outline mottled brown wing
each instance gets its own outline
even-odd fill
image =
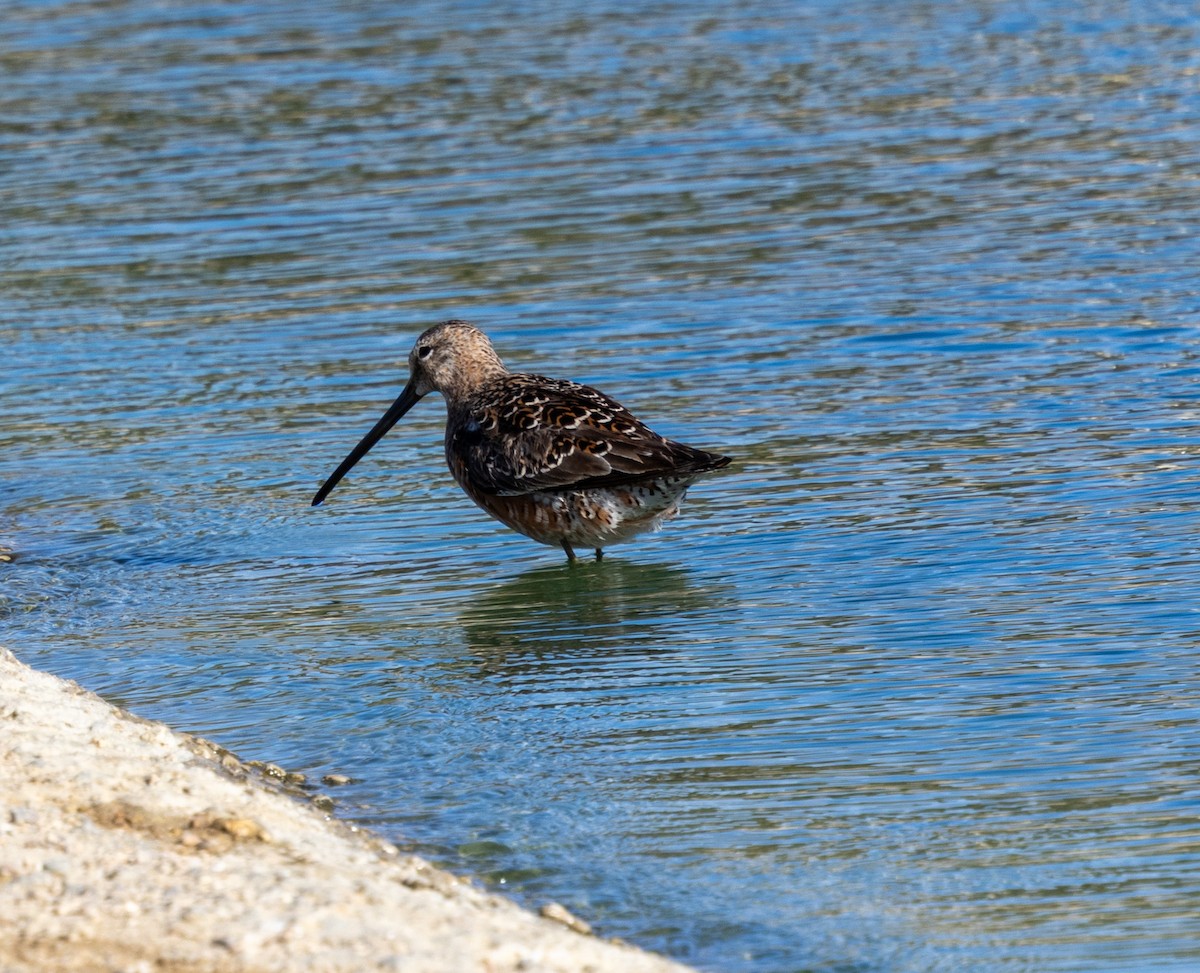
[[[673,474],[684,476],[724,466],[728,459],[664,439],[645,426],[615,400],[588,386],[530,375],[509,374],[497,385],[485,387],[469,404],[468,418],[459,424],[447,447],[453,460],[466,470],[477,489],[498,495],[624,485]]]

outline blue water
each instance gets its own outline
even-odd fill
[[[141,713],[311,776],[344,772],[337,812],[533,906],[553,898],[611,934],[713,971],[1182,971],[1200,968],[1200,616],[1200,301],[1195,230],[1200,224],[1200,23],[1182,2],[813,3],[515,4],[34,3],[9,5],[0,21],[0,342],[0,546],[0,644]],[[514,367],[586,381],[616,396],[662,433],[736,456],[732,469],[696,486],[668,529],[574,567],[477,512],[444,470],[436,396],[417,407],[319,509],[311,493],[398,393],[415,334],[450,315],[475,320]]]

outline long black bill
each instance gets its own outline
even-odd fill
[[[319,505],[340,481],[356,464],[412,407],[420,399],[410,382],[387,411],[342,462],[316,493],[311,506]]]

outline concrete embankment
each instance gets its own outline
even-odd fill
[[[0,648],[0,969],[8,973],[269,973],[403,971],[407,973],[536,973],[686,973],[685,966],[577,931],[583,925],[561,909],[548,909],[555,919],[533,914],[348,825],[331,820],[314,806],[272,789],[236,758],[210,744],[133,716],[70,683],[31,669]]]

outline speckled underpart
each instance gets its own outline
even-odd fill
[[[460,484],[475,503],[496,519],[533,540],[549,545],[592,548],[597,550],[631,538],[643,532],[660,529],[664,522],[677,514],[688,484],[679,482],[661,486],[657,485],[603,488],[552,492],[539,491],[518,497],[511,497],[480,493],[470,483],[459,480]]]
[[[543,376],[508,372],[485,334],[466,322],[451,319],[421,334],[409,357],[410,379],[401,396],[319,490],[313,504],[320,503],[346,472],[424,395],[439,390],[447,401],[446,458],[454,478],[475,503],[500,522],[540,543],[562,547],[572,560],[576,545],[595,549],[598,558],[605,547],[658,528],[676,513],[688,487],[701,477],[730,463],[730,458],[660,437],[614,400],[591,387]]]

